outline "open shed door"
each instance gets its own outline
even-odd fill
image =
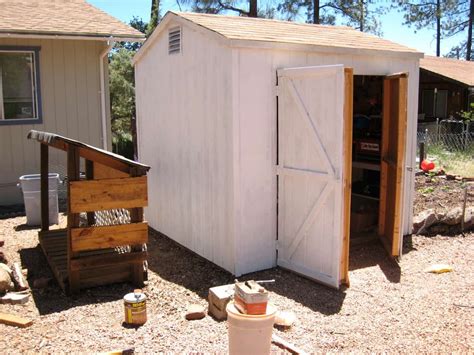
[[[347,265],[343,261],[344,218],[345,214],[343,177],[344,165],[344,128],[345,70],[342,65],[292,68],[278,70],[278,239],[277,245],[278,255],[277,264],[327,285],[338,288],[347,273]]]
[[[407,114],[407,96],[408,74],[404,73],[385,77],[384,82],[384,89],[381,159],[381,174],[380,197],[379,220],[379,236],[388,252],[390,256],[397,257],[401,256],[402,248],[402,230],[401,226],[402,216],[402,207],[404,164],[406,140]]]

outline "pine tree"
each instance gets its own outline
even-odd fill
[[[468,40],[460,44],[466,46],[464,50],[460,47],[452,49],[457,52],[460,49],[466,53],[466,59],[471,57],[466,52],[471,52],[472,40],[472,24],[473,0],[398,0],[400,11],[404,12],[405,25],[414,26],[417,31],[426,27],[435,29],[436,51],[437,56],[441,56],[441,39],[448,38],[454,36],[467,30],[468,34]]]

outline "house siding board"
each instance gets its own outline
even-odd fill
[[[168,55],[168,30],[164,31],[136,67],[136,90],[140,161],[152,166],[149,175],[149,205],[145,213],[150,226],[234,274],[232,215],[232,123],[231,50],[208,40],[203,35],[183,26],[182,33],[182,52],[177,54]],[[169,28],[177,24],[170,23]]]
[[[83,141],[96,146],[101,146],[100,88],[99,81],[99,54],[105,47],[105,43],[93,41],[34,39],[8,39],[0,38],[0,45],[31,46],[40,46],[40,68],[43,120],[41,124],[32,124],[9,126],[0,126],[0,137],[1,145],[0,158],[2,162],[0,169],[0,205],[22,203],[21,191],[15,187],[19,176],[26,174],[39,173],[39,146],[25,138],[30,129],[43,130],[60,134]],[[50,151],[50,171],[65,174],[66,170],[66,156],[60,151]]]

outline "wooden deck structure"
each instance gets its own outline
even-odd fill
[[[41,214],[42,222],[39,234],[40,245],[59,284],[66,293],[74,293],[83,288],[119,282],[131,281],[137,286],[141,286],[146,276],[146,245],[148,238],[148,225],[143,219],[143,209],[147,204],[147,172],[150,167],[109,152],[60,135],[32,130],[28,135],[28,139],[35,139],[41,143]],[[67,227],[63,229],[49,230],[48,177],[49,146],[67,152]],[[85,176],[80,173],[81,159],[85,160]]]

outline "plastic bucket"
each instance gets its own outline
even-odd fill
[[[40,174],[32,174],[28,175],[24,175],[19,178],[19,186],[22,189],[27,219],[27,225],[32,226],[36,226],[41,224],[41,203]],[[48,182],[49,192],[49,224],[58,224],[58,216],[59,212],[58,203],[58,192],[59,174],[55,173],[50,173]]]
[[[266,314],[262,315],[249,315],[240,313],[232,301],[226,307],[228,318],[229,354],[270,354],[271,342],[273,327],[276,313],[276,309],[273,305],[268,305]]]

